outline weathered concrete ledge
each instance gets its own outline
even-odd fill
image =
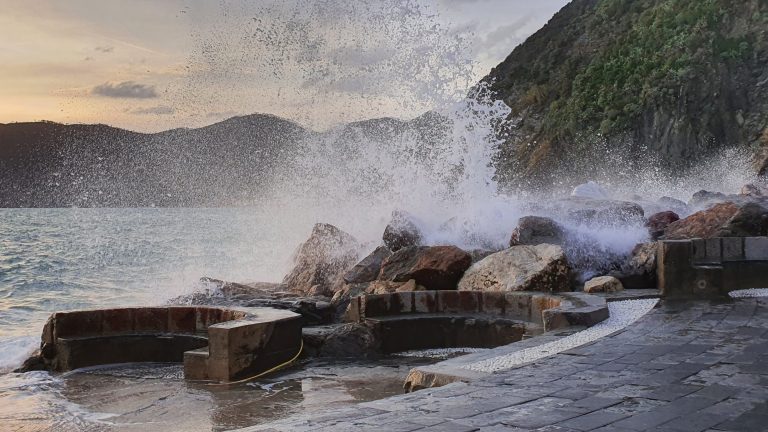
[[[348,311],[347,318],[352,321],[362,322],[369,319],[417,314],[446,315],[492,315],[542,325],[544,332],[573,325],[591,326],[608,318],[608,310],[605,299],[584,293],[568,293],[550,294],[534,292],[493,292],[471,291],[418,291],[416,292],[399,292],[388,294],[360,296],[352,299]]]
[[[734,237],[667,241],[660,241],[658,245],[657,262],[658,285],[663,297],[680,299],[689,298],[727,298],[729,291],[753,288],[768,288],[768,237]]]
[[[289,311],[264,308],[230,308],[195,306],[170,306],[73,311],[54,313],[45,324],[42,337],[40,357],[46,368],[56,371],[66,371],[84,367],[108,364],[136,362],[184,362],[185,378],[200,380],[232,381],[262,372],[290,359],[298,353],[301,345],[301,316]]]

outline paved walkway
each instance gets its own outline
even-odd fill
[[[544,432],[603,431],[768,431],[768,299],[743,299],[732,302],[716,303],[701,302],[665,303],[625,330],[596,342],[467,384],[459,383],[349,407],[310,418],[298,416],[248,429],[252,431],[423,431],[467,432],[474,431],[540,431]]]

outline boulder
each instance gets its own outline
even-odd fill
[[[399,282],[406,282],[412,279],[419,285],[423,286],[428,290],[451,290],[456,289],[457,283],[472,262],[472,257],[466,252],[454,246],[446,246],[424,247],[412,246],[397,251],[385,260],[378,279],[386,281]]]
[[[325,294],[334,292],[337,287],[341,287],[343,274],[357,262],[359,251],[361,247],[355,238],[330,224],[316,224],[309,239],[298,248],[294,258],[295,266],[282,282],[289,287],[292,291],[306,294],[312,292]]]
[[[728,196],[722,193],[718,192],[714,192],[702,190],[693,194],[692,198],[689,201],[688,205],[691,207],[701,208],[717,203],[721,203],[727,200]]]
[[[465,273],[459,284],[459,290],[484,291],[532,291],[553,292],[568,291],[570,287],[570,270],[563,250],[560,246],[543,244],[534,246],[528,245],[515,246],[491,255],[476,263]]]
[[[686,218],[672,223],[667,226],[663,239],[674,240],[697,238],[730,237],[763,236],[768,235],[768,209],[756,203],[748,203],[740,206],[732,202],[727,202],[714,205],[708,209],[697,212]]]
[[[562,227],[551,218],[536,216],[527,216],[519,219],[517,226],[512,232],[509,247],[521,245],[553,244],[560,245],[564,242],[565,233]]]
[[[718,232],[716,237],[741,237],[764,236],[768,235],[768,209],[756,203],[747,203],[740,207],[738,211],[734,214]]]
[[[609,275],[619,279],[625,288],[638,289],[654,288],[657,284],[656,267],[657,242],[649,242],[636,245],[628,259],[622,264],[620,269],[610,272]]]
[[[762,185],[756,184],[748,184],[743,186],[740,192],[740,195],[745,196],[751,197],[760,198],[768,197],[768,188]]]
[[[655,240],[664,235],[665,230],[668,225],[681,219],[680,218],[677,213],[670,211],[666,211],[654,214],[649,217],[646,226],[649,230],[652,239]]]
[[[602,276],[591,279],[584,284],[584,292],[589,293],[613,293],[623,291],[624,288],[622,284],[617,278],[610,276]]]
[[[421,245],[423,241],[423,236],[415,223],[412,215],[402,211],[393,211],[391,220],[384,230],[383,237],[383,241],[386,247],[393,252],[396,252],[402,248]]]
[[[379,246],[374,251],[345,273],[343,279],[345,283],[361,283],[373,281],[377,278],[384,260],[392,255],[392,251],[385,246]]]
[[[572,191],[570,195],[573,197],[577,197],[595,199],[608,199],[609,195],[605,189],[597,183],[593,181],[588,181],[587,183],[576,186]]]
[[[657,204],[666,210],[670,210],[673,211],[679,215],[689,215],[689,209],[688,204],[680,200],[667,196],[663,196],[656,201]]]

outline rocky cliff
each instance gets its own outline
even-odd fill
[[[482,81],[490,86],[494,97],[502,99],[512,110],[509,129],[499,156],[499,177],[511,184],[525,184],[547,188],[565,174],[573,181],[596,176],[602,165],[614,172],[639,169],[638,160],[674,174],[722,149],[738,147],[756,157],[756,169],[765,174],[768,140],[768,0],[574,0],[554,16],[547,25],[518,47]]]

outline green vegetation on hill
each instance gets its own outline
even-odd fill
[[[517,127],[502,154],[502,166],[526,176],[544,178],[544,172],[575,164],[575,157],[592,157],[597,148],[597,141],[609,141],[609,147],[622,151],[626,147],[654,149],[669,166],[724,146],[756,145],[767,124],[764,80],[768,78],[768,0],[575,0],[555,16],[545,27],[519,47],[486,78],[519,118]]]

